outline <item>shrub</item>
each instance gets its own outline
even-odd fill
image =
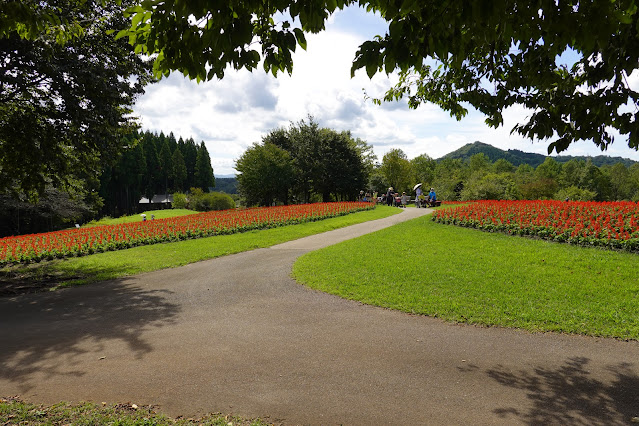
[[[593,201],[597,194],[592,191],[574,186],[570,186],[570,187],[562,189],[555,194],[554,198],[558,200],[563,200],[567,198],[572,201]]]
[[[173,196],[172,208],[177,209],[187,209],[188,207],[188,200],[186,194],[182,193],[174,193]]]
[[[224,210],[236,208],[235,201],[227,194],[216,192],[212,192],[210,193],[192,194],[190,205],[193,210],[200,211]]]

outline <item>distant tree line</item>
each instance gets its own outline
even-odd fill
[[[47,185],[36,201],[23,197],[17,198],[7,193],[0,193],[0,237],[51,231],[71,226],[77,221],[89,220],[95,217],[96,210],[101,205],[101,201],[96,192],[84,191],[75,191],[71,189],[64,191],[55,188],[51,185]]]
[[[413,186],[418,182],[427,187],[434,187],[440,199],[447,200],[510,199],[565,199],[589,201],[602,201],[625,200],[639,201],[639,162],[628,167],[622,163],[597,167],[589,160],[572,159],[564,163],[557,162],[554,158],[548,157],[535,168],[527,164],[522,164],[516,167],[506,159],[499,159],[493,162],[483,153],[472,155],[466,162],[460,159],[444,158],[436,162],[425,154],[409,160],[403,150],[395,149],[386,154],[370,176],[369,183],[370,190],[382,192],[392,185],[399,192],[413,193]]]
[[[237,187],[237,179],[234,177],[215,177],[215,184],[214,191],[221,192],[228,194],[238,194]]]
[[[382,194],[390,187],[400,193],[405,192],[414,196],[414,186],[420,182],[425,188],[434,187],[440,200],[512,199],[565,199],[589,201],[639,200],[639,162],[628,166],[623,162],[597,166],[589,159],[571,159],[562,163],[551,157],[547,157],[535,167],[525,163],[516,166],[502,157],[493,162],[485,153],[477,153],[465,159],[445,157],[436,161],[424,153],[410,160],[401,149],[392,149],[378,162],[369,145],[360,139],[354,139],[349,132],[340,132],[320,127],[310,116],[307,121],[303,120],[286,128],[275,129],[262,138],[262,143],[253,143],[236,162],[238,189],[243,200],[248,206],[358,199],[361,191]]]
[[[143,132],[134,132],[127,135],[128,145],[114,165],[105,167],[100,179],[99,195],[104,201],[101,214],[116,217],[137,211],[141,197],[151,198],[157,194],[171,194],[175,192],[187,192],[192,188],[199,188],[205,192],[216,185],[210,157],[204,142],[197,143],[191,138],[185,140],[181,138],[176,139],[172,132],[167,137],[163,132],[159,133]]]

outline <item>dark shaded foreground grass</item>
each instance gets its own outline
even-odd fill
[[[520,328],[532,331],[548,331],[639,340],[639,256],[634,254],[574,246],[434,223],[429,215],[304,255],[294,264],[294,276],[298,281],[316,289],[365,303],[462,323]]]
[[[69,286],[87,284],[157,270],[182,266],[187,264],[273,245],[332,230],[389,216],[400,213],[400,209],[378,205],[375,209],[307,223],[229,235],[224,235],[170,243],[150,245],[74,258],[45,261],[35,264],[7,266],[0,269],[0,296],[8,296]]]
[[[230,425],[251,426],[269,425],[260,419],[244,419],[237,417],[218,414],[211,414],[201,418],[193,419],[175,419],[155,413],[152,407],[139,407],[135,404],[99,405],[89,403],[73,404],[61,403],[50,406],[29,404],[16,398],[6,398],[0,398],[0,425],[140,425],[177,425],[184,426],[197,425],[226,426]]]

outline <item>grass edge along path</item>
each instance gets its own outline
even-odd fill
[[[97,425],[101,424],[118,425],[168,425],[191,426],[199,425],[208,426],[226,426],[230,425],[245,426],[262,426],[270,424],[260,419],[248,419],[216,413],[195,419],[175,419],[156,413],[153,408],[129,403],[112,405],[87,403],[72,404],[62,403],[51,405],[37,405],[25,402],[15,397],[0,397],[0,424],[5,425],[72,425]]]
[[[28,282],[32,288],[34,283],[43,283],[38,287],[52,289],[76,285],[82,285],[102,281],[168,268],[173,268],[196,262],[255,249],[268,247],[281,243],[368,221],[379,219],[400,213],[400,209],[378,205],[375,209],[358,212],[342,216],[305,223],[239,233],[186,240],[177,242],[140,246],[122,250],[104,252],[75,258],[60,259],[23,265],[6,266],[0,269],[0,285],[4,280],[9,286],[14,282]]]
[[[536,332],[558,332],[625,339],[639,339],[639,255],[596,248],[587,248],[435,223],[428,215],[383,230],[303,255],[294,263],[293,276],[297,281],[312,288],[364,303],[461,323],[518,328]]]

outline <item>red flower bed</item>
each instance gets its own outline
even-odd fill
[[[452,209],[435,211],[432,219],[441,223],[471,227],[488,231],[495,231],[518,235],[526,235],[551,240],[576,244],[603,246],[639,251],[639,205],[633,202],[570,202],[550,200],[546,201],[479,201]]]
[[[76,256],[143,245],[240,232],[256,229],[261,229],[313,221],[373,208],[373,204],[366,202],[342,202],[338,203],[323,203],[237,210],[216,211],[178,217],[115,225],[91,227],[46,233],[0,238],[0,265],[10,263],[38,261],[48,259]]]

